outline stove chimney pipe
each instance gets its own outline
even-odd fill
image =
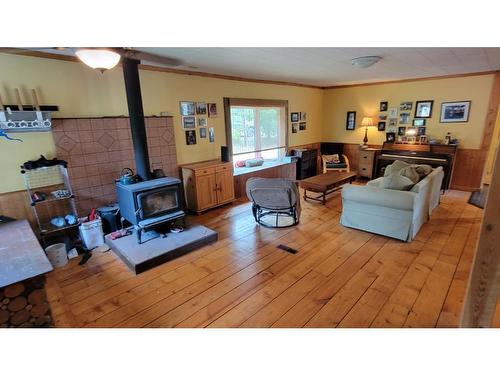
[[[150,168],[144,116],[138,68],[140,61],[123,57],[122,62],[128,107],[133,145],[136,167],[136,173],[145,181],[150,179]]]

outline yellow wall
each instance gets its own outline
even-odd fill
[[[215,158],[220,155],[220,146],[225,144],[225,135],[223,109],[223,97],[238,97],[288,100],[290,112],[307,112],[307,130],[292,134],[289,122],[289,146],[317,142],[321,141],[323,90],[284,85],[263,84],[140,70],[140,75],[145,115],[157,115],[161,112],[168,112],[174,116],[177,156],[179,164]],[[31,103],[30,88],[36,88],[39,94],[41,104],[49,104],[58,105],[60,109],[53,117],[87,117],[128,115],[123,78],[119,67],[102,74],[79,63],[40,58],[0,54],[0,93],[5,103],[16,103],[13,89],[18,86],[23,94],[25,104]],[[0,139],[0,160],[3,176],[6,172],[8,177],[0,181],[0,193],[22,189],[23,185],[18,175],[19,163],[42,153],[51,155],[55,152],[52,138],[46,134],[34,133],[21,136],[29,140],[23,144],[15,145]],[[217,103],[218,118],[208,118],[208,127],[215,127],[215,142],[210,144],[208,138],[197,140],[198,144],[194,146],[186,146],[184,132],[181,126],[179,112],[179,104],[181,100],[213,102]],[[9,157],[13,151],[15,155],[15,161]]]
[[[398,106],[403,101],[413,101],[411,119],[413,119],[415,102],[419,100],[434,100],[432,118],[426,119],[427,133],[430,138],[444,139],[447,132],[451,132],[452,136],[460,139],[460,148],[480,149],[494,74],[454,78],[383,84],[332,89],[325,90],[323,100],[323,140],[351,143],[361,143],[364,136],[364,129],[360,125],[363,115],[375,117],[378,123],[379,105],[380,101],[389,101],[389,107]],[[441,102],[471,100],[470,116],[468,123],[443,124],[439,122]],[[382,144],[385,139],[385,132],[380,132],[375,128],[369,128],[368,132],[369,144]],[[356,111],[356,131],[345,131],[346,115],[347,111]],[[386,127],[390,124],[387,118]]]

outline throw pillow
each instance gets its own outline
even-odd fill
[[[399,172],[402,169],[410,165],[409,164],[403,161],[397,160],[395,162],[385,168],[384,177],[391,175],[391,174]]]
[[[409,190],[413,187],[414,183],[408,178],[404,176],[397,174],[391,174],[390,176],[384,177],[380,185],[381,188],[389,189],[394,190],[400,190],[405,191]]]
[[[332,155],[325,155],[325,161],[328,163],[340,163],[340,158],[338,154],[334,154]]]
[[[422,179],[432,172],[432,167],[429,165],[416,165],[415,168],[416,172],[419,174],[420,178],[421,179]]]
[[[414,184],[418,183],[420,179],[420,177],[416,170],[416,166],[411,165],[403,168],[399,171],[399,175],[409,178]]]

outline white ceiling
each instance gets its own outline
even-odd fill
[[[344,48],[219,48],[205,47],[201,48],[157,47],[136,47],[132,49],[180,59],[185,63],[173,68],[254,79],[279,81],[324,87],[330,86],[427,77],[500,70],[500,48],[366,48],[362,47]],[[371,55],[381,56],[382,60],[369,68],[363,69],[352,66],[351,59]],[[75,48],[69,48],[60,51],[52,49],[37,49],[46,52],[69,55],[74,55]],[[160,65],[155,63],[143,62],[150,65]]]
[[[257,79],[281,81],[320,86],[328,86],[436,76],[496,70],[500,70],[500,48],[167,48],[154,47],[150,48],[133,48],[139,50],[184,60],[184,65],[177,68],[188,70]],[[357,68],[351,65],[351,58],[369,55],[381,56],[382,60],[371,67],[364,69]]]

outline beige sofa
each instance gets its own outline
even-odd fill
[[[354,185],[346,185],[342,190],[342,197],[343,209],[341,217],[341,225],[370,232],[410,242],[416,235],[422,226],[429,218],[433,210],[439,205],[441,184],[444,176],[443,167],[438,167],[412,187],[410,191],[403,191],[381,188],[383,177],[370,181],[366,186]]]

